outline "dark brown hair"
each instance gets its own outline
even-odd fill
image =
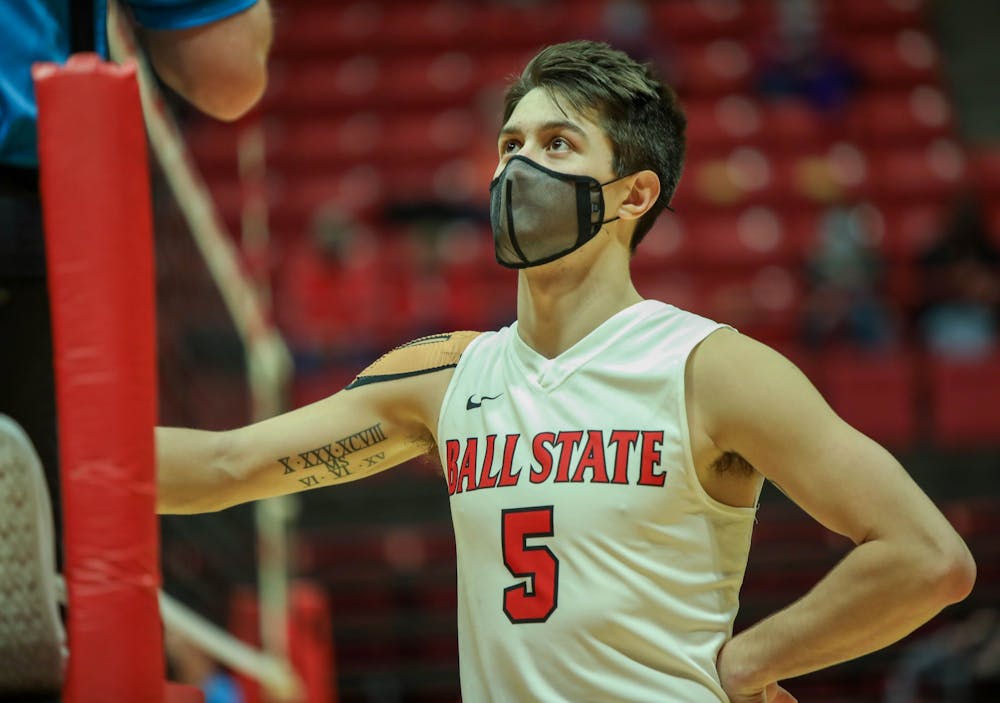
[[[542,87],[556,99],[563,99],[576,111],[584,115],[597,113],[596,121],[609,137],[613,148],[612,169],[618,177],[648,169],[656,173],[660,181],[661,193],[653,207],[638,220],[630,243],[633,252],[671,199],[681,175],[685,150],[685,134],[686,120],[673,90],[659,79],[651,66],[638,63],[625,54],[603,43],[588,41],[573,41],[546,47],[529,62],[518,79],[509,86],[505,95],[503,122],[507,122],[522,98],[534,88]]]

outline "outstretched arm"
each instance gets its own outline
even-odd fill
[[[175,428],[157,428],[158,513],[191,513],[215,511],[240,503],[359,479],[384,470],[433,450],[437,414],[455,365],[475,333],[451,333],[418,340],[391,351],[368,369],[347,388],[319,402],[249,426],[224,433]]]
[[[737,452],[824,526],[850,538],[857,546],[803,598],[731,639],[719,656],[719,672],[734,701],[758,701],[765,686],[872,652],[904,637],[947,605],[967,596],[975,580],[975,566],[967,547],[941,513],[886,450],[839,419],[800,371],[777,353],[735,332],[723,331],[709,337],[694,354],[691,369],[699,411],[708,434],[720,450]]]

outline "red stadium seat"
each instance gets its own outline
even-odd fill
[[[752,58],[745,44],[731,39],[718,39],[707,43],[699,43],[680,45],[676,49],[677,67],[677,88],[686,94],[715,96],[736,93],[745,93],[750,91],[753,83]]]
[[[364,109],[371,109],[392,87],[385,81],[383,60],[373,55],[365,54],[355,54],[333,60],[318,60],[274,61],[267,91],[262,101],[263,111],[271,113],[290,114],[320,110],[348,112]]]
[[[603,4],[594,0],[583,0],[576,2],[508,3],[466,3],[475,9],[471,24],[467,31],[466,40],[471,48],[485,55],[499,49],[528,49],[533,55],[542,46],[580,37],[598,24]]]
[[[682,215],[665,212],[657,219],[652,228],[645,236],[631,262],[633,271],[644,276],[648,273],[653,275],[678,268],[693,266],[694,260],[689,248],[693,239],[693,235],[688,227],[688,222],[692,221],[698,214]]]
[[[467,109],[449,109],[438,111],[410,111],[397,114],[387,120],[377,152],[383,161],[389,163],[399,163],[416,160],[431,160],[441,162],[465,153],[480,140],[490,141],[491,136],[486,131],[475,113]]]
[[[300,117],[270,123],[267,141],[268,152],[267,163],[272,170],[294,178],[306,177],[329,181],[335,174],[374,170],[382,181],[392,184],[400,180],[392,174],[403,168],[408,176],[415,170],[423,170],[427,188],[431,187],[435,169],[457,158],[464,158],[470,151],[470,145],[489,139],[476,114],[465,110],[411,110],[394,114],[379,112],[362,112],[349,116],[316,118]],[[485,185],[477,184],[477,192],[485,192]],[[488,183],[488,174],[483,176]]]
[[[966,169],[964,154],[952,140],[942,139],[920,146],[884,149],[870,154],[870,162],[876,187],[883,198],[892,199],[922,200],[931,199],[937,202],[948,198],[964,181]]]
[[[643,249],[645,245],[641,245],[633,260],[633,279],[638,291],[645,297],[659,300],[686,310],[695,311],[700,299],[700,291],[698,285],[698,275],[688,270],[680,270],[671,268],[640,265],[644,257]]]
[[[658,32],[674,40],[703,40],[721,37],[743,38],[752,35],[760,23],[760,6],[764,3],[742,2],[738,0],[698,0],[694,2],[660,2],[650,3],[653,24]]]
[[[807,151],[819,151],[830,143],[844,138],[843,125],[839,121],[823,115],[803,101],[791,100],[782,100],[765,104],[762,109],[763,136],[770,152],[781,151],[792,153],[801,153]]]
[[[798,336],[802,293],[802,283],[797,269],[773,265],[727,272],[706,271],[700,278],[702,285],[702,298],[694,310],[713,319],[731,324],[742,332],[767,344],[778,346],[786,345]]]
[[[328,173],[331,168],[342,169],[352,166],[371,162],[382,143],[386,129],[386,119],[379,113],[368,111],[360,111],[352,115],[315,117],[303,116],[269,121],[267,131],[268,165],[284,173],[305,172]]]
[[[953,447],[976,445],[996,447],[1000,442],[1000,405],[996,402],[1000,395],[1000,356],[994,355],[988,358],[964,361],[930,357],[927,364],[932,405],[933,436],[942,446]]]
[[[913,86],[921,84],[940,84],[938,52],[931,38],[924,32],[906,28],[890,36],[877,35],[852,38],[845,50],[860,71],[865,82],[872,86]]]
[[[845,421],[877,441],[894,446],[906,446],[916,438],[919,430],[916,401],[916,389],[913,359],[905,353],[870,354],[840,350],[822,355],[816,374],[818,386],[832,407]]]
[[[509,324],[515,317],[516,272],[501,266],[495,259],[492,237],[488,229],[476,228],[467,231],[456,231],[447,245],[439,274],[447,289],[442,303],[448,329],[489,329],[501,324]]]
[[[860,142],[881,145],[893,143],[923,144],[933,139],[951,136],[953,123],[951,107],[945,95],[936,87],[929,85],[921,85],[911,89],[879,91],[860,97],[849,113],[850,137]]]
[[[776,266],[746,269],[724,270],[714,267],[656,267],[643,262],[643,250],[641,245],[633,261],[633,279],[639,292],[646,297],[660,300],[675,306],[734,326],[742,332],[773,346],[784,349],[792,348],[798,331],[801,302],[801,283],[794,270]]]
[[[828,22],[841,33],[880,32],[923,26],[925,21],[923,13],[925,4],[923,0],[839,0],[839,2],[828,4],[827,11]]]
[[[787,230],[787,224],[777,212],[767,207],[755,206],[737,211],[720,211],[685,220],[685,226],[690,235],[687,247],[691,260],[697,265],[748,267],[776,263],[791,263],[796,261],[801,253]]]
[[[764,125],[761,108],[757,102],[750,97],[739,95],[732,95],[719,98],[691,99],[683,107],[688,121],[686,133],[689,149],[697,154],[715,153],[728,150],[739,144],[754,140],[760,136]]]
[[[449,50],[459,45],[465,32],[472,28],[472,12],[468,4],[455,0],[417,0],[412,2],[394,4],[383,20],[380,32],[380,39],[388,45],[404,50],[416,49]]]
[[[451,51],[437,53],[390,56],[362,53],[332,60],[315,60],[275,61],[269,88],[262,103],[265,111],[285,114],[325,112],[347,114],[361,110],[383,109],[396,111],[409,108],[469,108],[474,96],[483,86],[479,79],[477,57],[462,51]]]
[[[882,209],[883,231],[882,250],[891,261],[911,261],[918,257],[945,229],[948,210],[946,202],[927,201],[923,202],[888,205]]]
[[[801,282],[795,270],[779,266],[765,266],[757,268],[687,267],[683,269],[664,268],[660,270],[642,265],[637,261],[633,266],[633,275],[639,293],[734,326],[741,331],[769,344],[786,345],[796,336],[801,298]],[[635,259],[643,255],[641,246]]]
[[[462,51],[448,51],[425,56],[407,56],[394,60],[387,65],[386,78],[390,92],[384,96],[384,105],[391,107],[401,105],[440,106],[453,105],[461,108],[469,106],[475,93],[482,89],[478,76],[478,60],[472,55]]]
[[[904,261],[896,260],[887,269],[885,281],[885,297],[905,314],[915,315],[918,308],[924,300],[924,293],[922,289],[922,274],[916,263],[912,261]]]
[[[389,10],[375,0],[359,0],[354,2],[304,5],[282,13],[279,21],[275,25],[274,53],[281,56],[319,54],[350,54],[384,46],[381,29]]]
[[[779,153],[770,158],[765,150],[746,145],[742,145],[706,159],[702,154],[692,154],[675,197],[674,209],[686,214],[693,210],[714,210],[720,207],[746,206],[755,203],[776,205],[801,201],[807,196],[797,181],[797,160],[789,155]]]

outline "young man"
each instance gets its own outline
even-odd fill
[[[547,48],[532,60],[507,95],[496,176],[491,188],[491,214],[498,261],[519,269],[517,323],[498,332],[441,334],[411,342],[382,357],[344,390],[327,399],[247,428],[221,433],[162,428],[158,432],[159,509],[164,513],[216,510],[240,502],[361,478],[437,448],[445,469],[457,542],[462,692],[467,701],[793,701],[775,682],[865,654],[897,640],[971,590],[975,569],[969,551],[945,519],[887,452],[840,420],[797,369],[777,353],[724,326],[638,295],[628,273],[632,251],[673,194],[682,167],[684,120],[673,93],[628,57],[601,44],[575,42]],[[731,635],[759,492],[766,477],[824,525],[853,539],[857,547],[804,598],[735,637]]]

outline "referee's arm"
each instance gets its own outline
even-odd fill
[[[218,119],[230,121],[239,118],[253,107],[263,94],[267,84],[267,61],[273,34],[273,21],[268,0],[258,0],[254,5],[238,13],[199,26],[177,29],[154,28],[138,25],[137,32],[157,73],[165,83],[200,110]]]

